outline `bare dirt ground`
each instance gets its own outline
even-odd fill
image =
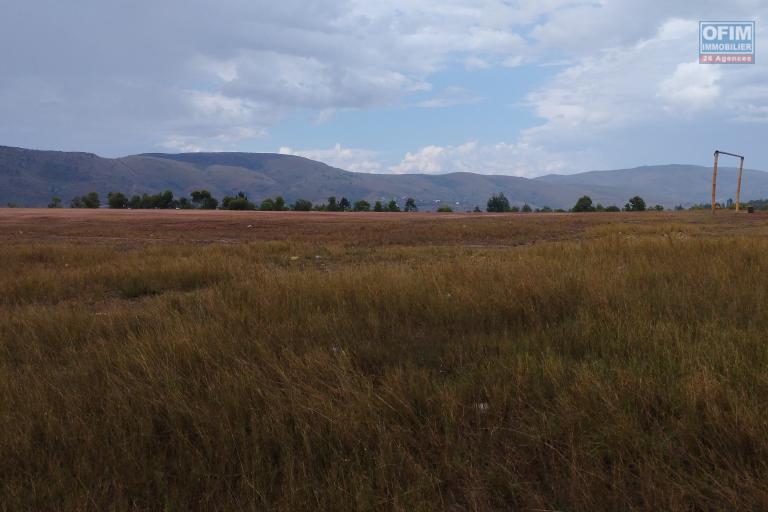
[[[743,234],[764,236],[768,212],[751,214],[723,211],[713,217],[707,212],[666,212],[583,214],[532,214],[440,213],[427,212],[407,213],[260,212],[173,210],[0,209],[0,243],[39,241],[61,241],[140,244],[147,243],[234,243],[275,240],[363,245],[396,244],[418,245],[425,244],[500,246],[528,244],[543,241],[583,238],[601,226],[609,224],[645,225],[678,224],[693,227],[705,234]]]

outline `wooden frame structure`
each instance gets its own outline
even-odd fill
[[[719,156],[721,154],[735,157],[740,159],[740,163],[738,173],[738,177],[736,197],[736,212],[738,212],[740,208],[740,197],[742,182],[744,160],[744,156],[717,150],[714,153],[714,161],[712,183],[712,195],[711,206],[713,216],[716,210],[716,195],[717,177]]]

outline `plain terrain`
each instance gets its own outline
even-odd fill
[[[0,510],[759,510],[768,508],[768,253],[768,215],[731,213],[511,214],[386,214],[2,209],[0,221]]]

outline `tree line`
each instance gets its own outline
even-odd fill
[[[381,212],[415,212],[419,210],[413,197],[406,198],[402,208],[395,199],[387,201],[376,201],[372,204],[365,200],[351,201],[345,197],[338,199],[334,196],[329,197],[326,202],[317,204],[305,199],[298,199],[289,205],[282,196],[267,198],[259,202],[251,201],[246,193],[241,191],[233,196],[225,196],[219,201],[207,190],[197,190],[192,192],[189,197],[175,197],[172,191],[168,190],[161,193],[128,196],[121,192],[108,192],[105,205],[112,209],[195,209],[212,210],[219,209],[228,210],[291,211],[366,212],[370,211]],[[68,205],[72,208],[102,208],[102,202],[98,192],[90,192],[81,196],[74,197]],[[63,206],[61,198],[55,195],[47,207],[52,208],[59,208]]]
[[[402,209],[396,200],[370,202],[365,200],[351,201],[345,197],[329,196],[325,202],[317,204],[305,199],[298,199],[289,205],[282,196],[267,198],[259,202],[251,201],[246,193],[241,191],[233,196],[225,196],[219,201],[207,190],[195,190],[187,197],[175,197],[172,191],[168,190],[160,193],[128,196],[120,192],[109,192],[106,199],[106,206],[112,209],[175,209],[287,211],[365,212],[415,212],[419,210],[414,198],[406,197]],[[652,210],[663,211],[664,207],[658,204],[649,209],[641,196],[635,196],[629,199],[623,208],[613,205],[604,206],[600,203],[594,204],[591,198],[585,195],[579,198],[573,207],[568,210],[546,206],[534,208],[525,202],[521,207],[512,204],[502,192],[491,196],[486,203],[486,212],[520,212],[524,213],[573,212],[615,212],[626,211],[630,212]],[[84,195],[75,197],[70,201],[70,208],[99,208],[103,205],[99,193],[90,192]],[[49,208],[62,208],[61,197],[53,196]],[[439,205],[437,212],[452,212],[453,208],[448,205]],[[694,205],[691,209],[700,208],[707,205]],[[481,212],[479,206],[475,206],[473,212]],[[683,206],[678,206],[674,210],[682,210]]]
[[[600,203],[594,204],[591,198],[585,195],[579,198],[574,206],[570,210],[560,209],[553,209],[548,206],[534,209],[526,203],[522,207],[512,206],[503,193],[493,195],[488,201],[486,211],[491,212],[521,212],[525,213],[530,212],[544,213],[551,212],[563,213],[568,212],[620,212],[622,209],[615,205],[604,206]],[[639,196],[634,196],[628,200],[623,209],[623,211],[645,211],[648,209],[644,200]],[[664,207],[660,205],[655,205],[651,209],[657,211],[663,211]]]

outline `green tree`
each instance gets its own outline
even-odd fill
[[[272,208],[276,211],[284,211],[287,209],[284,198],[281,196],[277,196],[274,201],[274,208]]]
[[[522,208],[521,211],[525,213],[529,213],[532,212],[532,209],[528,203],[525,203]]]
[[[476,205],[473,210],[474,213],[480,213],[481,211],[480,207]]]
[[[400,212],[401,210],[396,201],[395,199],[391,200],[387,203],[385,211],[390,212]]]
[[[48,204],[48,208],[61,208],[62,206],[62,201],[60,197],[58,196],[53,196],[50,203]]]
[[[437,212],[448,213],[453,212],[453,210],[451,206],[447,205],[443,205],[437,208]]]
[[[169,190],[165,190],[159,197],[158,206],[156,207],[163,209],[171,209],[175,207],[174,197],[173,196],[173,192]]]
[[[109,208],[114,209],[124,209],[128,207],[129,200],[123,193],[119,192],[109,192],[107,198]]]
[[[595,211],[592,201],[590,197],[585,195],[579,198],[577,202],[572,209],[573,212],[591,212]]]
[[[338,204],[339,210],[340,211],[347,211],[351,210],[352,206],[350,202],[346,197],[342,197]]]
[[[384,210],[384,208],[381,201],[377,200],[374,205],[374,211],[377,212],[383,212]]]
[[[240,191],[236,196],[225,196],[222,200],[222,208],[229,210],[255,210],[256,208],[255,204],[248,200],[247,196],[244,192]]]
[[[204,190],[194,190],[191,194],[192,203],[198,208],[208,210],[212,210],[218,208],[218,200],[214,198],[208,190],[202,189]]]
[[[332,196],[328,198],[327,203],[326,210],[331,212],[335,212],[340,210],[340,207],[335,196]]]
[[[418,211],[418,207],[416,206],[415,199],[411,197],[408,197],[405,202],[404,211],[409,212],[414,212]]]
[[[371,206],[369,202],[364,200],[358,200],[360,201],[356,201],[353,205],[353,210],[356,212],[367,212],[371,210]]]
[[[607,212],[619,212],[621,211],[619,207],[615,205],[611,205],[605,208],[606,213]]]
[[[70,206],[73,208],[90,208],[92,209],[99,208],[100,204],[100,200],[98,194],[95,192],[90,192],[82,196],[78,196],[72,199]]]
[[[625,211],[646,211],[646,204],[644,200],[639,196],[634,196],[626,203],[625,207]]]
[[[307,200],[303,199],[297,199],[294,203],[292,207],[293,211],[311,211],[313,206],[311,202]]]
[[[661,205],[657,204],[652,208],[656,211],[664,211],[664,207]]]
[[[508,200],[502,192],[498,194],[494,194],[487,202],[487,206],[486,210],[489,212],[510,212],[510,204]]]
[[[259,209],[262,211],[274,211],[275,209],[275,203],[273,199],[271,198],[265,198],[261,203]]]

